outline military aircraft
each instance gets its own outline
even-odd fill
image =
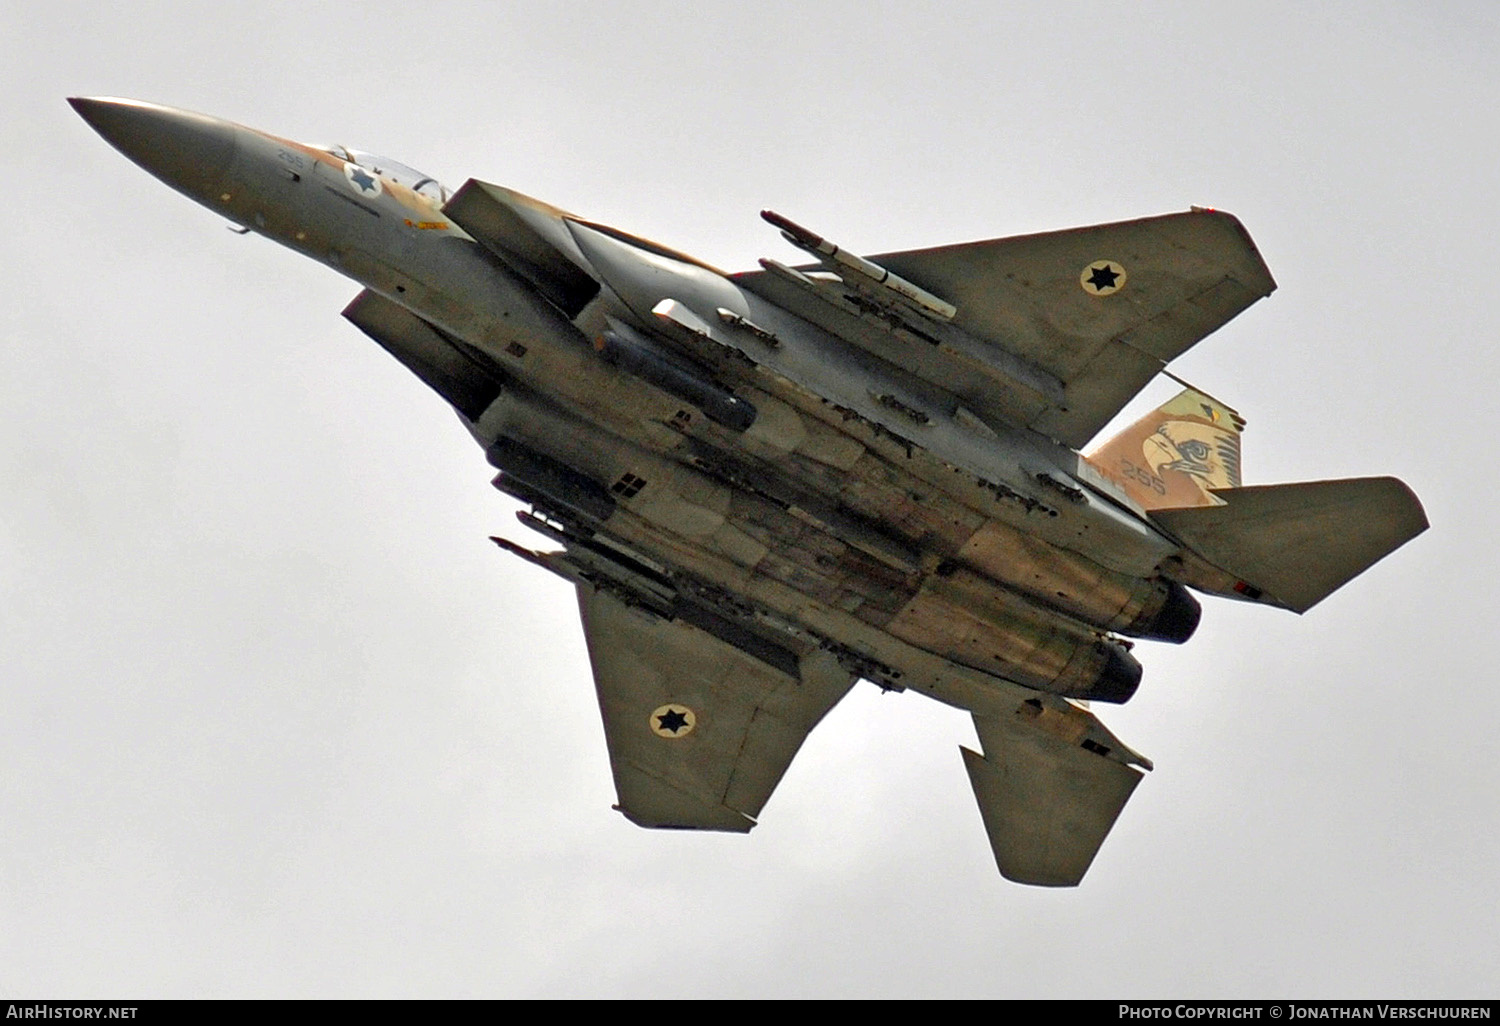
[[[1276,287],[1249,234],[1231,214],[1203,209],[1077,229],[860,257],[770,210],[761,215],[809,260],[728,275],[677,251],[474,178],[452,193],[431,176],[367,151],[302,144],[200,114],[127,99],[75,98],[69,102],[103,138],[162,181],[231,221],[327,264],[364,287],[342,313],[451,405],[497,471],[493,486],[529,507],[519,520],[558,547],[540,552],[500,537],[498,545],[576,585],[621,812],[640,826],[748,832],[807,735],[858,679],[919,692],[971,713],[982,751],[960,748],[1000,873],[1024,884],[1076,886],[1150,762],[1105,729],[1088,704],[1129,700],[1142,676],[1129,639],[1186,642],[1201,617],[1191,590],[1303,612],[1428,526],[1420,502],[1393,477],[1243,487],[1240,474],[1242,418],[1230,407],[1193,386],[1086,455],[1078,452],[1176,357]]]

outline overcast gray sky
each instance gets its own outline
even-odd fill
[[[0,242],[9,295],[0,326],[0,996],[914,996],[1493,997],[1500,988],[1500,803],[1495,762],[1497,574],[1496,426],[1500,8],[1491,3],[709,3],[29,4],[0,0],[0,172],[13,191]],[[962,712],[861,684],[813,736],[749,837],[642,832],[611,811],[612,785],[573,597],[559,580],[496,551],[485,535],[520,532],[480,453],[441,401],[337,315],[357,286],[261,238],[237,236],[105,145],[63,102],[72,94],[123,95],[201,110],[283,135],[377,151],[457,184],[481,176],[737,269],[790,252],[755,214],[769,206],[863,252],[1030,232],[1211,205],[1242,217],[1281,287],[1173,367],[1247,416],[1246,483],[1396,473],[1423,498],[1434,528],[1304,617],[1206,599],[1203,629],[1187,647],[1142,644],[1145,680],[1133,703],[1100,716],[1155,764],[1078,890],[1027,890],[997,876],[956,746],[974,738]]]

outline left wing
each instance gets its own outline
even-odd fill
[[[870,264],[943,301],[942,311],[902,301],[829,259],[821,272],[762,261],[767,270],[732,276],[740,286],[950,392],[981,417],[1034,428],[1074,448],[1080,448],[1173,359],[1275,288],[1274,280],[1241,222],[1227,213],[1196,208],[1188,212],[1067,230],[871,256]]]
[[[578,588],[585,636],[592,664],[621,812],[640,826],[748,832],[809,732],[851,687],[854,678],[829,652],[817,650],[798,656],[705,613],[668,619],[626,603],[610,592],[583,582]]]

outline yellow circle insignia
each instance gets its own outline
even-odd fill
[[[684,737],[692,732],[696,724],[696,715],[689,707],[676,704],[668,704],[659,707],[650,714],[649,723],[652,731],[661,737],[672,739]]]
[[[1103,259],[1093,261],[1082,270],[1079,277],[1080,284],[1087,293],[1097,296],[1109,296],[1121,290],[1127,279],[1126,271],[1122,265],[1112,260]]]

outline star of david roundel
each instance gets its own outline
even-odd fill
[[[362,195],[369,197],[379,196],[382,191],[382,185],[379,176],[356,164],[345,162],[344,167],[344,173],[353,188]]]
[[[649,721],[651,728],[658,736],[671,739],[681,738],[691,733],[696,725],[696,716],[690,708],[676,704],[667,704],[659,707],[650,714]]]
[[[1086,266],[1080,273],[1079,281],[1085,291],[1094,296],[1109,296],[1121,290],[1127,279],[1126,271],[1122,265],[1112,260],[1095,260]]]

